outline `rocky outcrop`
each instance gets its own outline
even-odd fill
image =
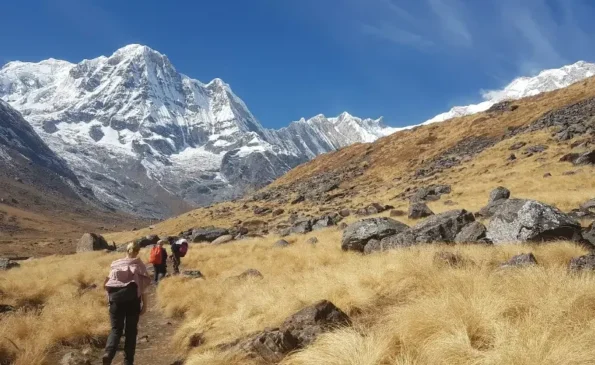
[[[197,270],[186,270],[182,272],[182,275],[186,277],[198,279],[199,278],[204,278],[204,276],[201,271]]]
[[[286,319],[280,327],[266,330],[246,337],[229,344],[225,344],[219,347],[225,349],[237,349],[247,353],[253,357],[262,359],[267,362],[276,363],[281,361],[285,356],[291,352],[310,345],[320,334],[342,326],[351,326],[351,320],[346,314],[329,301],[323,300],[299,311]]]
[[[500,186],[491,191],[489,197],[488,204],[479,211],[476,216],[484,218],[488,218],[493,216],[495,214],[505,201],[509,199],[510,195],[510,191],[506,188]]]
[[[232,235],[224,235],[219,237],[210,243],[212,243],[214,245],[224,244],[230,242],[234,240],[234,236]]]
[[[581,227],[579,223],[560,211],[556,208],[540,202],[532,200],[514,199],[504,201],[489,223],[486,237],[496,244],[527,242],[537,242],[557,240],[581,241]]]
[[[532,266],[538,265],[537,261],[535,257],[532,253],[525,253],[519,255],[513,256],[511,259],[500,265],[500,268],[523,267]]]
[[[225,235],[229,235],[229,230],[224,228],[212,227],[204,227],[200,228],[196,228],[192,230],[191,238],[192,242],[198,243],[199,242],[213,242],[218,238]]]
[[[93,233],[85,233],[79,240],[77,244],[76,251],[78,253],[94,251],[107,250],[115,250],[115,246],[110,246],[104,238],[100,235]]]
[[[380,240],[386,237],[395,235],[409,229],[407,225],[389,218],[367,218],[348,226],[343,233],[341,248],[345,251],[349,250],[363,252],[365,247],[371,239]]]
[[[487,243],[489,242],[486,238],[487,229],[481,222],[475,221],[468,224],[456,235],[454,242],[457,243]]]
[[[588,270],[591,271],[595,270],[595,254],[591,254],[582,256],[572,259],[569,264],[569,270],[577,272],[578,271]]]
[[[408,218],[411,219],[419,219],[423,218],[428,217],[434,214],[428,206],[424,203],[420,201],[414,201],[409,204]]]
[[[588,226],[589,227],[584,228],[582,232],[582,239],[586,241],[595,248],[595,221]]]
[[[11,269],[16,268],[20,266],[21,265],[7,258],[0,258],[0,271],[5,271]]]

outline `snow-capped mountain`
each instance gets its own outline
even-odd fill
[[[545,92],[551,91],[569,86],[584,79],[595,75],[595,64],[579,61],[579,62],[556,69],[545,70],[533,77],[521,77],[514,80],[502,90],[495,90],[483,92],[484,101],[478,104],[466,106],[458,106],[445,113],[440,114],[421,124],[424,125],[444,121],[453,118],[477,113],[485,111],[495,104],[507,100],[513,100],[536,95]]]
[[[146,215],[162,216],[179,212],[190,205],[205,204],[235,197],[250,189],[265,185],[290,169],[320,154],[357,142],[370,142],[395,130],[383,125],[381,120],[361,119],[345,113],[334,119],[320,115],[308,120],[301,119],[280,130],[265,129],[251,113],[243,101],[235,95],[227,84],[218,78],[206,84],[178,73],[167,57],[145,46],[129,45],[118,50],[111,56],[85,60],[77,64],[51,59],[37,63],[11,62],[0,69],[0,97],[20,112],[54,152],[66,161],[83,185],[92,188],[97,197],[119,209]]]

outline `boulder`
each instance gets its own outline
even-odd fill
[[[343,209],[339,211],[339,215],[342,217],[346,217],[350,216],[351,213],[349,209]]]
[[[528,147],[527,147],[525,151],[525,154],[530,155],[543,152],[549,148],[547,145],[536,145]]]
[[[590,254],[586,255],[575,258],[572,259],[569,264],[569,270],[572,271],[595,270],[595,252]]]
[[[258,232],[267,231],[268,229],[268,223],[264,221],[260,220],[248,220],[250,221],[245,221],[241,223],[241,228],[243,228],[249,232]]]
[[[213,242],[218,238],[225,235],[229,235],[229,230],[224,228],[210,227],[196,228],[192,230],[191,238],[192,242]]]
[[[138,239],[134,241],[139,244],[141,248],[143,248],[154,245],[160,240],[159,236],[155,235],[148,235],[146,236]]]
[[[90,351],[72,351],[65,354],[60,361],[60,365],[92,365],[92,358],[90,355]]]
[[[302,202],[305,201],[305,197],[302,195],[297,196],[294,200],[292,200],[290,204],[294,205]]]
[[[405,211],[401,210],[391,210],[390,212],[390,216],[393,217],[401,217],[406,215],[407,213]]]
[[[464,210],[452,210],[432,216],[417,224],[410,229],[393,238],[386,238],[385,245],[391,241],[398,244],[399,246],[423,243],[453,243],[456,237],[463,229],[467,225],[475,221],[473,214]]]
[[[317,230],[330,227],[336,225],[335,220],[329,215],[317,219],[313,222],[312,226],[312,230]]]
[[[465,259],[459,253],[455,253],[446,251],[435,252],[433,259],[434,263],[439,266],[460,267],[464,265]]]
[[[595,221],[588,226],[588,227],[583,229],[582,232],[582,236],[583,240],[589,242],[594,248],[595,246]]]
[[[587,152],[580,155],[574,162],[575,165],[591,165],[595,164],[595,150],[589,152]]]
[[[234,240],[234,236],[232,235],[225,235],[220,237],[219,237],[212,242],[213,245],[215,245],[227,243]]]
[[[432,185],[428,187],[423,187],[417,190],[413,196],[410,199],[411,202],[424,201],[435,201],[440,199],[441,195],[447,194],[451,194],[451,186],[449,185],[439,184],[441,185]]]
[[[0,314],[7,313],[15,311],[15,308],[12,306],[4,304],[0,304]]]
[[[305,218],[301,218],[294,223],[290,229],[290,232],[294,234],[304,234],[312,231],[312,221],[309,219]]]
[[[415,201],[410,203],[409,209],[408,216],[411,219],[417,219],[424,218],[430,216],[434,214],[426,204],[422,202],[418,201]]]
[[[85,233],[79,240],[77,244],[76,251],[77,253],[94,251],[109,250],[115,250],[115,246],[110,246],[104,238],[100,235],[92,233]]]
[[[581,227],[579,223],[557,209],[544,203],[532,200],[516,199],[511,199],[504,202],[492,218],[488,226],[486,237],[496,244],[527,242],[537,242],[557,240],[581,241]]]
[[[271,209],[266,207],[256,207],[255,209],[254,207],[253,213],[258,216],[264,215],[270,213],[271,213]]]
[[[524,142],[520,141],[513,144],[509,147],[509,150],[517,150],[525,146],[526,144],[526,142]]]
[[[265,330],[227,344],[220,345],[219,349],[226,350],[234,349],[244,351],[253,357],[261,359],[269,363],[278,363],[288,354],[312,344],[319,335],[342,326],[351,326],[351,320],[346,314],[329,301],[324,300],[299,311],[286,319],[280,327]]]
[[[281,215],[285,213],[284,209],[280,208],[276,209],[272,212],[273,217],[276,217]]]
[[[380,203],[371,203],[366,209],[366,211],[368,215],[372,215],[380,213],[384,211],[386,211],[385,210],[384,206],[379,204]]]
[[[488,204],[490,204],[500,200],[504,200],[509,199],[511,194],[509,190],[505,187],[499,186],[491,191],[490,194]]]
[[[198,270],[186,270],[182,272],[182,275],[191,278],[204,278],[204,275]]]
[[[275,242],[274,247],[286,247],[290,246],[290,243],[287,241],[282,239]]]
[[[345,251],[350,250],[364,252],[365,245],[372,239],[380,240],[385,237],[395,235],[409,229],[407,225],[389,218],[386,218],[368,218],[352,224],[348,226],[343,233],[341,248]]]
[[[504,187],[498,187],[490,192],[490,194],[487,206],[483,207],[476,215],[476,216],[484,218],[488,218],[493,216],[498,210],[504,202],[508,200],[510,196],[510,191]]]
[[[461,231],[456,235],[454,242],[457,243],[474,243],[483,242],[482,240],[486,238],[487,229],[481,222],[475,221],[463,227]]]
[[[256,278],[261,279],[264,277],[263,276],[260,271],[259,271],[255,269],[249,269],[245,271],[237,276],[236,277],[236,278],[241,279]]]
[[[534,266],[538,264],[535,256],[531,253],[526,253],[514,256],[511,259],[500,265],[500,268],[521,267]]]
[[[20,266],[21,265],[7,258],[0,258],[0,271],[5,271],[11,269],[16,268]]]
[[[584,203],[580,206],[580,209],[586,212],[595,213],[595,198],[593,199],[591,199]]]

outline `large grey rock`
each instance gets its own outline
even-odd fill
[[[100,235],[92,233],[85,233],[79,240],[77,244],[76,251],[77,253],[94,251],[107,250],[115,250],[115,246],[110,246],[104,238]]]
[[[343,233],[341,248],[344,250],[350,250],[364,252],[365,245],[372,239],[379,240],[385,237],[395,235],[408,229],[408,226],[392,219],[382,217],[384,218],[368,218],[352,224],[347,227]]]
[[[0,258],[0,271],[5,271],[10,269],[19,267],[21,265],[7,258]]]
[[[426,204],[422,202],[418,201],[415,201],[410,203],[409,209],[408,216],[411,219],[417,219],[424,218],[430,216],[434,214]]]
[[[337,328],[351,325],[351,320],[346,314],[329,301],[323,300],[299,311],[286,319],[280,327],[265,330],[227,344],[220,345],[219,348],[224,350],[235,349],[248,353],[252,357],[261,359],[268,363],[278,363],[289,353],[307,346],[313,343],[319,335]]]
[[[304,234],[312,231],[312,222],[310,219],[304,218],[300,218],[302,219],[297,220],[290,229],[290,232],[294,234]]]
[[[290,246],[290,243],[287,241],[282,239],[275,242],[274,247],[279,247],[281,248]]]
[[[219,237],[212,242],[213,245],[217,245],[226,243],[230,242],[234,240],[234,236],[232,235],[226,235]]]
[[[487,229],[481,222],[475,221],[463,227],[463,229],[456,235],[455,239],[455,243],[483,243],[486,236]]]
[[[581,241],[581,227],[578,222],[556,208],[535,200],[511,199],[504,202],[500,208],[493,217],[488,225],[487,238],[497,244],[527,242],[537,242],[557,240]]]
[[[317,230],[327,228],[336,225],[335,220],[329,215],[322,217],[315,220],[312,225],[312,230]]]
[[[588,212],[595,213],[595,198],[587,201],[580,206],[581,210]]]
[[[157,235],[148,235],[146,236],[138,239],[134,242],[137,242],[141,248],[143,248],[157,244],[157,243],[160,239],[161,238]]]
[[[535,257],[532,253],[523,253],[525,254],[520,254],[512,257],[511,259],[500,265],[500,268],[521,267],[534,266],[538,264],[538,263]]]
[[[582,232],[582,239],[588,242],[594,247],[595,247],[595,221],[588,226],[589,227],[584,228]]]
[[[491,191],[490,194],[488,204],[492,203],[499,200],[508,199],[510,198],[510,192],[507,188],[500,186]]]
[[[213,242],[218,238],[225,235],[229,235],[229,230],[224,228],[210,227],[203,227],[201,228],[196,228],[192,230],[191,240],[196,243],[199,242]]]
[[[577,271],[588,270],[592,271],[595,270],[595,253],[590,254],[586,255],[575,258],[572,259],[569,264],[569,271]]]

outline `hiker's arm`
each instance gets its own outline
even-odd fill
[[[141,296],[142,306],[140,314],[142,315],[146,313],[147,308],[148,304],[147,299],[145,294],[143,293]]]

